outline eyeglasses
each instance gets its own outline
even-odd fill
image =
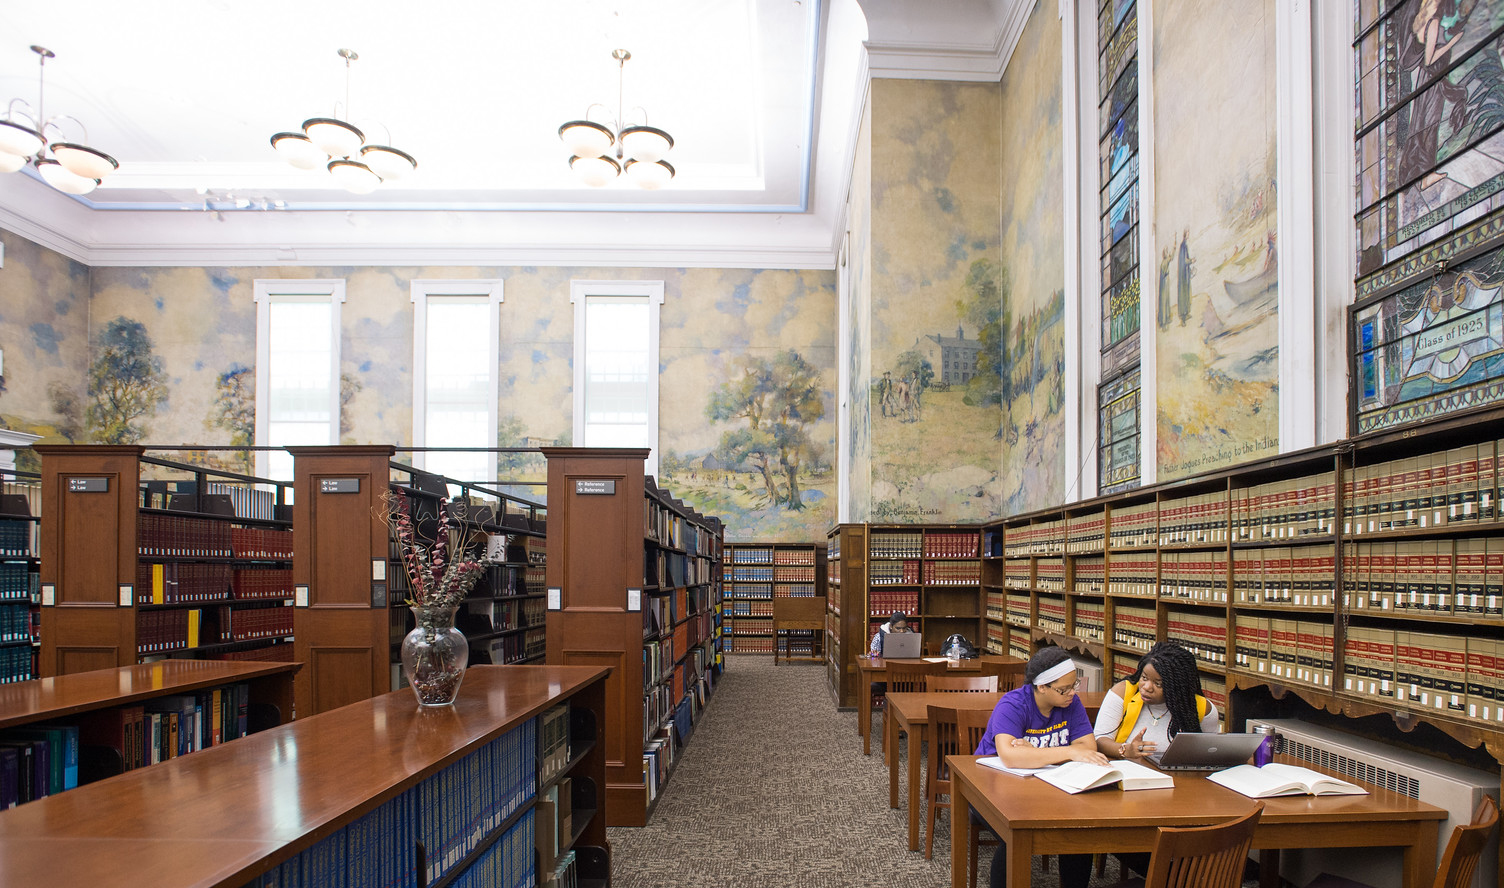
[[[1045,686],[1050,690],[1063,696],[1069,696],[1075,694],[1081,680],[1078,677],[1066,686],[1051,685]]]

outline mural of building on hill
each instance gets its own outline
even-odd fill
[[[872,85],[872,244],[869,394],[871,401],[872,469],[870,522],[943,523],[987,520],[998,514],[1002,445],[1000,425],[1000,310],[994,282],[998,259],[1000,109],[997,85],[911,80],[875,80]]]
[[[1209,5],[1193,0],[1154,0],[1155,225],[1160,256],[1157,281],[1157,425],[1159,478],[1168,480],[1271,455],[1278,451],[1278,242],[1276,224],[1275,0]]]
[[[1001,260],[997,268],[974,262],[971,272],[972,288],[1002,314],[983,327],[983,339],[996,335],[1000,344],[993,349],[1008,372],[998,375],[999,392],[988,403],[1000,403],[1003,442],[1001,495],[1003,514],[1018,514],[1060,504],[1066,497],[1064,397],[1064,205],[1061,117],[1061,23],[1056,6],[1036,4],[1001,82],[1002,115],[1009,123],[1002,136]]]

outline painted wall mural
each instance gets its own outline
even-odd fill
[[[870,396],[872,400],[872,484],[870,520],[877,522],[955,522],[984,520],[997,515],[1001,492],[1000,343],[980,338],[991,320],[999,271],[1000,151],[999,91],[997,85],[907,80],[877,80],[872,83],[872,280]]]
[[[89,368],[88,332],[90,268],[9,232],[0,232],[6,260],[0,271],[0,352],[3,356],[3,370],[0,374],[0,427],[42,436],[42,443],[66,443],[85,440],[84,419],[88,395],[83,381]],[[18,454],[18,468],[35,471],[34,455],[24,451]]]
[[[983,405],[1001,404],[1003,451],[1002,512],[1009,515],[1063,503],[1068,472],[1064,459],[1064,275],[1061,98],[1061,23],[1054,5],[1036,4],[1000,84],[1003,127],[1001,151],[1002,178],[1001,261],[997,267],[985,260],[974,261],[967,277],[973,294],[972,321],[980,327],[984,360],[1003,362],[981,378],[999,387],[976,398]]]
[[[1155,225],[1158,240],[1156,381],[1159,478],[1167,480],[1274,454],[1278,448],[1278,244],[1276,224],[1275,0],[1211,5],[1192,0],[1155,0],[1153,10],[1154,49]]]
[[[871,101],[864,105],[853,169],[851,195],[848,212],[849,241],[846,248],[848,297],[845,306],[849,342],[847,375],[848,429],[848,501],[847,521],[858,522],[870,521],[872,489],[872,400],[869,382],[871,378],[872,236],[872,156]]]

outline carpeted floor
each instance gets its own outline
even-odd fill
[[[939,888],[950,885],[948,813],[942,812],[931,861],[907,849],[906,811],[888,807],[887,777],[875,726],[873,756],[863,756],[854,714],[835,711],[821,666],[814,664],[773,665],[768,656],[731,655],[726,672],[646,827],[607,830],[613,849],[613,883],[620,888],[683,886],[710,888]],[[1036,857],[1035,888],[1057,887],[1055,875],[1042,873]],[[986,886],[990,848],[982,848],[980,886]],[[1117,882],[1116,866],[1109,862],[1106,876],[1093,885]]]

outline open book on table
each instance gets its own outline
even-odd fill
[[[1116,760],[1105,766],[1073,761],[1036,772],[1036,777],[1072,794],[1118,783],[1123,790],[1173,788],[1173,776],[1127,760]]]
[[[1261,798],[1291,795],[1353,795],[1368,794],[1367,790],[1346,781],[1303,767],[1280,763],[1270,763],[1260,767],[1241,765],[1209,775],[1207,779],[1252,798]]]

